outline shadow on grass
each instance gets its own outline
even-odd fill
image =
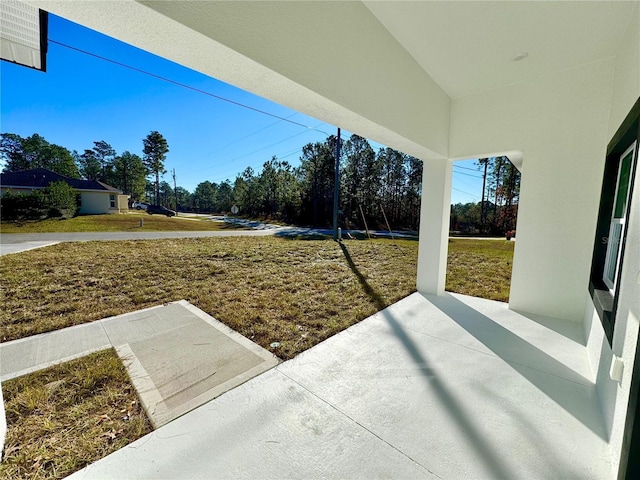
[[[386,309],[388,305],[386,301],[367,281],[365,277],[359,270],[353,261],[346,246],[341,241],[340,246],[350,268],[362,286],[365,292],[378,307],[381,311],[380,313],[389,325],[393,333],[398,339],[419,369],[428,387],[432,390],[449,413],[450,418],[461,432],[465,434],[476,453],[485,465],[492,477],[504,479],[513,478],[514,474],[501,460],[498,454],[492,450],[480,431],[475,426],[473,420],[464,410],[461,403],[448,389],[435,372],[426,356],[390,311]]]
[[[360,283],[364,291],[371,299],[375,304],[379,310],[382,310],[389,306],[388,302],[368,283],[364,275],[359,270],[355,264],[346,246],[343,242],[339,242],[340,247],[350,268]]]

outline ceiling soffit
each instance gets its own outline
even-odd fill
[[[474,94],[550,73],[615,56],[637,2],[613,1],[586,2],[578,1],[431,1],[423,2],[365,1],[365,5],[452,99]],[[513,56],[527,52],[528,56],[520,61],[512,61]]]

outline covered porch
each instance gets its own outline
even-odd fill
[[[72,478],[559,478],[609,478],[611,469],[606,430],[598,402],[582,332],[578,324],[542,317],[515,313],[502,303],[454,294],[437,296],[415,293],[355,326],[225,394],[75,474]]]
[[[152,477],[158,464],[162,476],[283,477],[417,477],[624,477],[640,376],[633,381],[640,316],[640,182],[636,181],[629,205],[625,258],[620,264],[616,331],[606,333],[595,311],[589,286],[608,146],[618,135],[640,97],[640,10],[638,2],[166,2],[154,0],[82,2],[27,0],[32,4],[174,61],[420,158],[424,163],[417,294],[89,468],[86,473]],[[522,184],[510,300],[508,306],[444,293],[452,160],[505,154],[521,168]],[[609,376],[612,364],[624,364],[623,376]]]

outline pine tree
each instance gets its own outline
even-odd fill
[[[143,141],[143,151],[144,155],[143,160],[146,167],[149,173],[155,175],[155,196],[156,204],[159,204],[160,181],[159,178],[160,174],[166,173],[166,169],[164,167],[164,162],[169,149],[166,139],[157,131],[152,131]]]

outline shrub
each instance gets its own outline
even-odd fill
[[[43,189],[43,195],[45,199],[45,203],[49,210],[48,215],[50,217],[54,217],[71,218],[77,213],[76,191],[69,185],[65,181],[51,182],[47,187]]]
[[[37,190],[27,193],[20,193],[9,191],[3,194],[0,200],[0,214],[3,220],[15,220],[19,221],[34,220],[40,220],[51,217],[71,218],[76,214],[77,210],[76,195],[76,191],[65,182],[53,182],[48,186],[41,190]]]
[[[16,220],[20,221],[29,220],[41,220],[47,218],[49,208],[46,207],[42,193],[38,191],[27,193],[17,193],[9,191],[2,195],[0,199],[0,214],[3,220]]]

